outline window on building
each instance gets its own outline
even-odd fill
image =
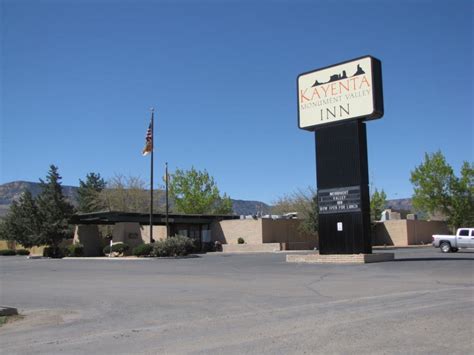
[[[182,229],[183,230],[178,230],[178,235],[181,236],[188,237],[188,230]]]

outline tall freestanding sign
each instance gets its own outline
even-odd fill
[[[299,128],[315,132],[317,177],[319,216],[319,246],[320,254],[348,254],[371,253],[369,184],[368,171],[366,129],[364,121],[383,117],[383,101],[381,63],[377,58],[366,56],[302,74],[297,78],[298,102],[298,124]]]

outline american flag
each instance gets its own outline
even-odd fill
[[[153,148],[153,137],[152,124],[150,121],[150,124],[146,133],[145,139],[146,141],[145,146],[142,152],[143,156],[146,156],[147,154],[152,152]]]

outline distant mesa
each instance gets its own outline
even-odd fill
[[[29,190],[35,198],[41,191],[41,183],[24,181],[15,181],[10,183],[0,184],[0,221],[5,216],[6,216],[13,201],[17,201],[25,190]],[[232,207],[235,214],[240,215],[252,215],[259,214],[261,215],[270,214],[272,206],[259,201],[239,200],[232,199]],[[77,206],[77,191],[78,187],[74,186],[62,185],[62,189],[63,193],[66,197],[73,205]],[[165,205],[165,195],[163,190],[155,190],[155,199],[160,207]],[[173,205],[173,201],[171,201],[171,208]]]
[[[314,87],[332,82],[348,78],[345,69],[344,71],[343,69],[342,74],[337,74],[331,75],[329,81],[321,83],[317,80],[316,79],[315,83],[311,86]],[[360,75],[365,74],[365,71],[361,68],[359,64],[358,63],[357,68],[356,72],[350,77],[354,77]]]

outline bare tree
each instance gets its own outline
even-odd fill
[[[109,211],[132,212],[145,213],[149,211],[149,194],[146,183],[138,176],[126,176],[119,174],[117,174],[107,181],[107,188],[100,193],[101,198],[109,210]]]
[[[298,212],[298,218],[303,220],[301,227],[305,232],[313,233],[318,230],[318,213],[317,194],[315,189],[311,187],[307,187],[306,189],[299,189],[292,193],[283,196],[277,199],[273,204],[272,213],[275,214],[282,214],[294,212]]]

